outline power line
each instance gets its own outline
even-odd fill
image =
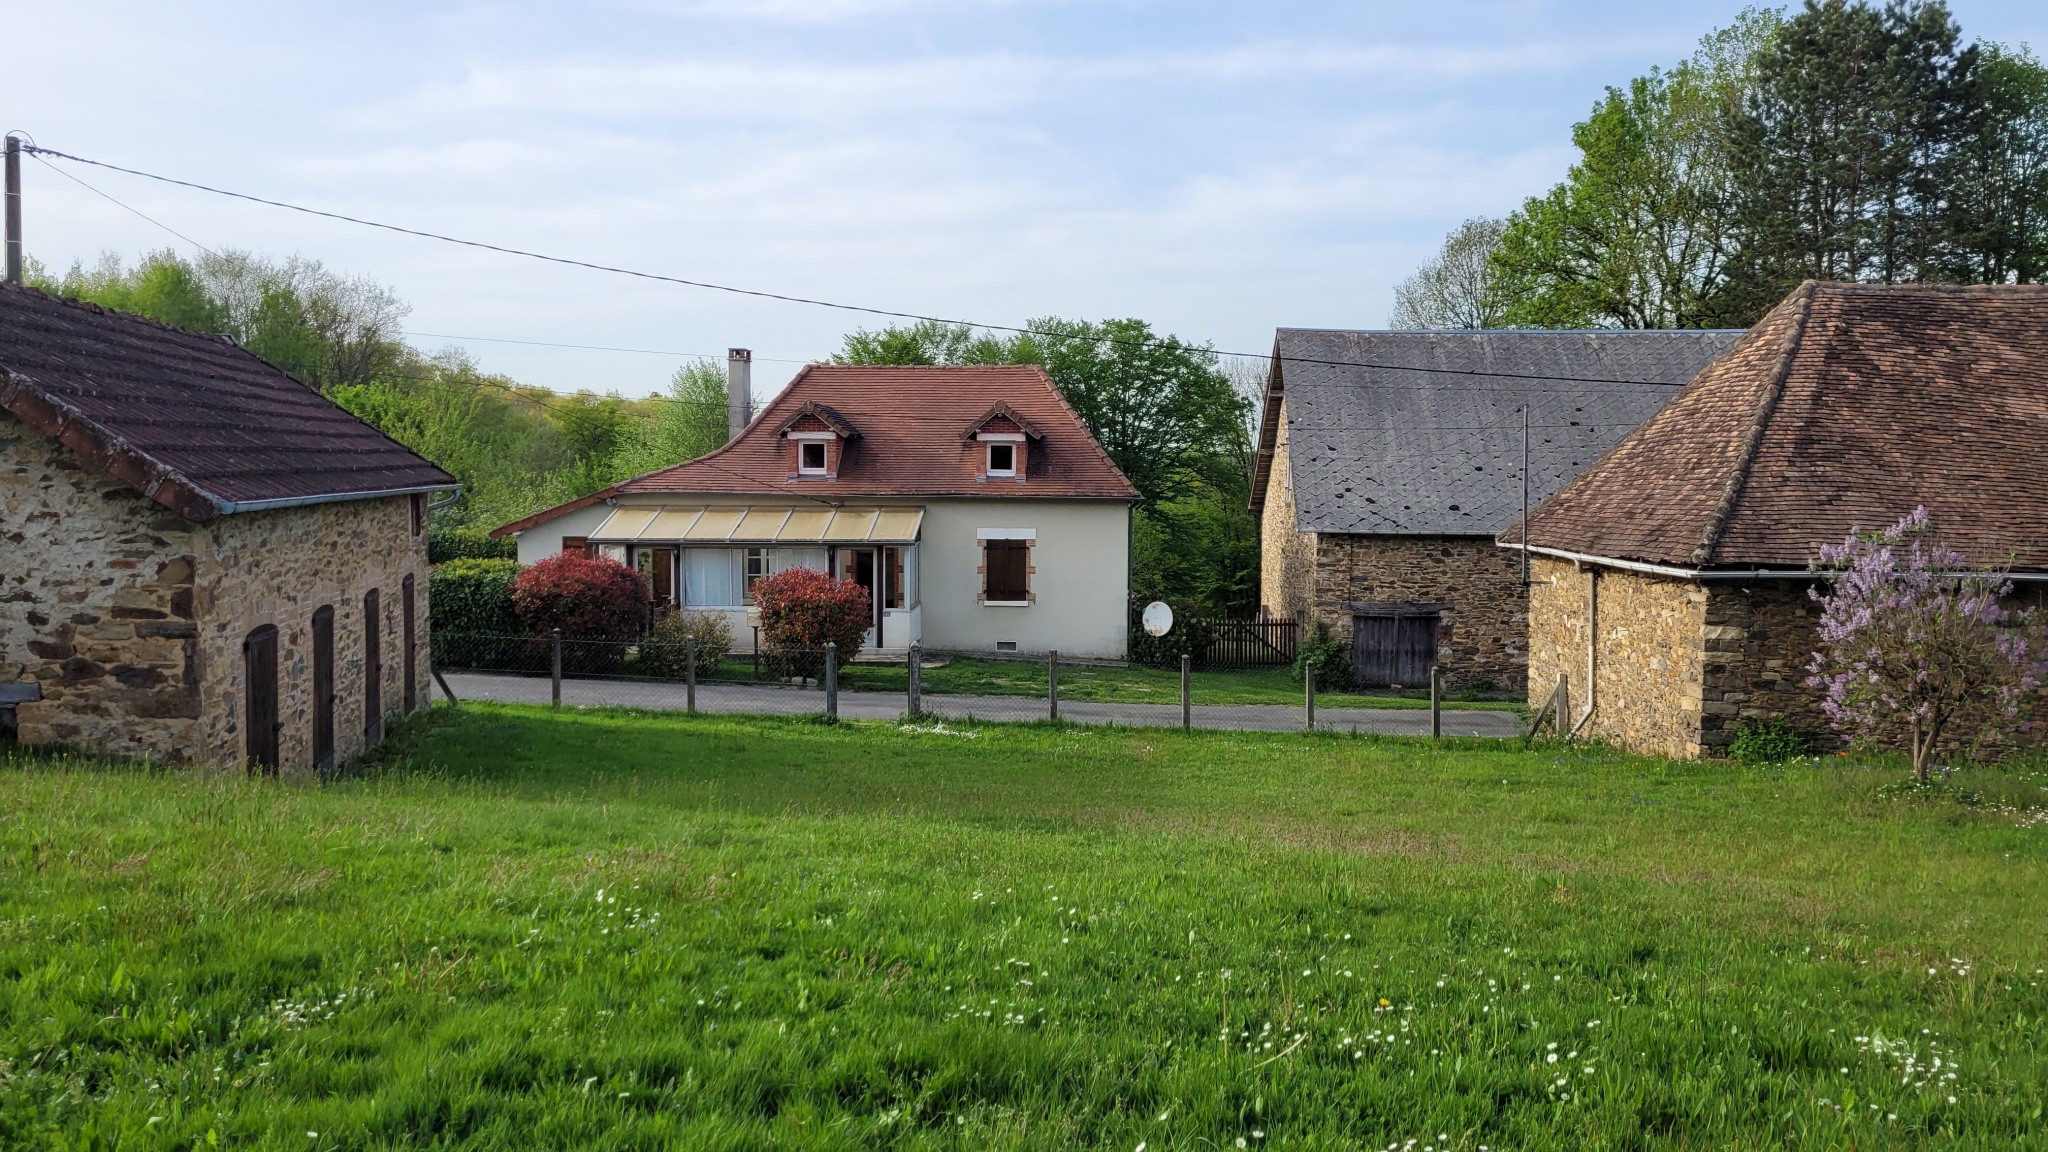
[[[528,346],[641,354],[690,359],[719,360],[719,356],[707,353],[647,349],[616,346],[607,346],[467,335],[447,334],[407,330],[402,335],[435,339],[500,343]],[[791,359],[756,356],[752,360],[760,362],[806,364],[810,361]]]
[[[163,230],[208,254],[213,255],[213,250],[80,178],[51,163],[39,154],[41,150],[31,146],[24,146],[22,150],[27,151],[43,166]]]
[[[1558,377],[1550,375],[1471,369],[1419,368],[1409,365],[1227,351],[1190,346],[1171,338],[1134,339],[1114,336],[1090,337],[1020,326],[971,321],[734,286],[548,254],[392,224],[243,193],[79,156],[26,143],[24,151],[89,165],[212,194],[410,236],[566,266],[761,299],[833,309],[889,318],[1013,333],[1039,338],[1104,343],[1126,347],[1186,347],[1213,355],[1393,371],[1408,371],[1468,377],[1679,388],[1683,382],[1593,377]]]

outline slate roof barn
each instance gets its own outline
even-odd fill
[[[1924,506],[1942,538],[1985,569],[2011,572],[2023,604],[2041,605],[2048,585],[2048,287],[1807,283],[1790,295],[1732,349],[1587,471],[1532,511],[1528,534],[1535,572],[1531,610],[1531,697],[1547,695],[1562,677],[1582,729],[1644,751],[1693,756],[1725,748],[1746,720],[1783,719],[1818,734],[1824,726],[1804,672],[1816,645],[1811,568],[1822,545],[1883,527]],[[1520,545],[1512,526],[1498,539],[1506,556]]]
[[[386,714],[423,704],[427,663],[425,497],[456,485],[453,477],[225,337],[195,333],[23,287],[0,284],[0,730],[20,740],[179,763],[246,764],[265,771],[326,771],[381,738]]]
[[[1561,487],[1670,399],[1687,380],[1735,343],[1739,331],[1348,331],[1280,329],[1264,406],[1251,510],[1263,519],[1263,604],[1276,615],[1316,617],[1340,634],[1356,635],[1359,617],[1406,619],[1384,628],[1411,633],[1400,668],[1379,667],[1362,651],[1355,670],[1369,683],[1414,681],[1440,662],[1452,679],[1520,686],[1523,634],[1519,565],[1504,564],[1490,546],[1492,536],[1519,516],[1523,499],[1524,405],[1528,410],[1529,500],[1539,501]]]

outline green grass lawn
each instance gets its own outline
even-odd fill
[[[1177,668],[1063,664],[1059,675],[1062,700],[1101,702],[1179,704],[1181,679]],[[953,658],[948,664],[923,670],[923,691],[944,694],[1045,697],[1047,690],[1047,669],[1043,662]],[[1300,707],[1304,705],[1304,687],[1292,679],[1289,668],[1193,671],[1191,679],[1192,703],[1204,705],[1267,704]],[[1318,708],[1428,708],[1427,688],[1423,692],[1384,693],[1318,692]],[[849,689],[899,692],[906,691],[906,670],[896,665],[854,664],[841,669],[841,685]],[[1468,698],[1444,700],[1445,709],[1521,710],[1520,700]]]
[[[1977,770],[1962,780],[1985,804],[1879,798],[1898,772],[1845,762],[1752,771],[1511,744],[1020,726],[954,729],[464,705],[401,725],[383,764],[324,788],[68,761],[0,758],[0,1148],[1215,1148],[1504,1149],[2041,1147],[2048,1068],[2048,772]]]

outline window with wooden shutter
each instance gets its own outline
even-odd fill
[[[1029,541],[1009,539],[984,540],[984,601],[1018,603],[1029,601]]]

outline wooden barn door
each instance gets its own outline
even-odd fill
[[[371,589],[366,593],[364,601],[364,735],[366,749],[381,741],[383,729],[381,627],[381,606],[379,590]]]
[[[333,632],[334,612],[332,606],[323,606],[314,613],[312,624],[312,680],[313,758],[315,771],[323,775],[332,771],[335,762],[334,727],[336,697],[333,674],[334,636]]]
[[[1438,657],[1437,644],[1440,616],[1436,610],[1390,608],[1355,612],[1353,619],[1353,674],[1358,687],[1383,688],[1397,685],[1409,688],[1427,685]]]
[[[279,716],[278,631],[274,625],[264,625],[251,632],[244,641],[245,729],[246,754],[251,770],[266,775],[276,775],[279,764],[279,734],[282,726]]]
[[[402,582],[402,644],[404,661],[403,680],[403,710],[407,715],[416,710],[416,671],[417,659],[415,581],[413,575],[406,575]]]

